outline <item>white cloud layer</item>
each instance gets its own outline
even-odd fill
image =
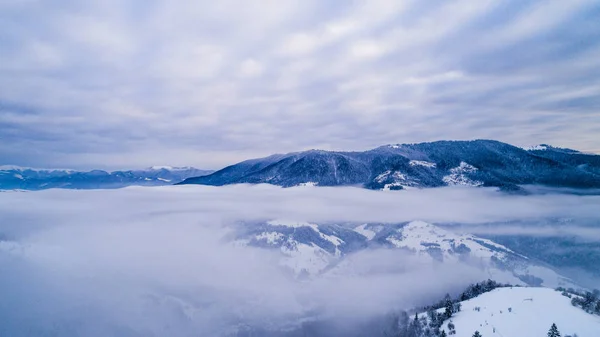
[[[442,188],[391,193],[353,188],[283,188],[267,185],[236,185],[227,187],[181,186],[111,190],[50,190],[35,192],[0,192],[0,261],[1,333],[12,336],[67,335],[103,336],[190,336],[195,335],[210,336],[241,321],[264,326],[285,322],[289,317],[306,316],[311,312],[352,321],[399,308],[409,308],[438,298],[446,292],[462,288],[466,283],[486,278],[479,269],[464,265],[431,265],[397,251],[367,250],[351,257],[357,268],[368,272],[302,281],[293,279],[278,267],[276,252],[248,247],[237,247],[222,240],[239,221],[265,220],[279,218],[324,222],[399,222],[420,219],[439,222],[461,222],[468,226],[482,222],[564,217],[578,221],[597,219],[598,196],[547,195],[529,196],[510,196],[485,189]],[[597,228],[591,226],[585,234],[599,237]],[[547,235],[547,228],[541,228],[541,235]],[[532,227],[528,235],[538,235]]]
[[[600,151],[598,113],[600,79],[600,29],[597,22],[598,2],[593,0],[528,2],[464,1],[441,3],[437,1],[356,1],[349,3],[325,1],[134,1],[25,1],[0,1],[0,138],[0,157],[7,163],[29,166],[136,167],[162,163],[215,168],[249,157],[311,148],[359,150],[391,143],[454,139],[493,138],[521,145],[548,143],[591,151]]]

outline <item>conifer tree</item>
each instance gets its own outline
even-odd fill
[[[448,324],[449,333],[447,334],[452,335],[456,334],[455,326],[451,320]]]
[[[561,337],[561,335],[557,328],[556,324],[554,322],[548,332],[547,336],[550,337]]]
[[[445,298],[444,299],[445,312],[444,313],[446,317],[446,318],[450,318],[454,312],[454,310],[453,303],[449,294],[446,294]]]
[[[482,335],[478,332],[480,331],[475,331],[475,334],[474,332],[473,337],[482,337]]]

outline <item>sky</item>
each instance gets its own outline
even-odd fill
[[[338,318],[351,327],[362,319],[397,309],[409,309],[439,300],[447,293],[463,291],[468,284],[490,278],[489,271],[481,269],[482,260],[477,259],[476,266],[466,261],[437,264],[430,259],[387,249],[365,249],[347,256],[350,268],[305,279],[292,278],[278,263],[282,257],[277,250],[232,244],[231,236],[237,228],[272,219],[286,219],[301,222],[346,224],[351,228],[358,223],[398,223],[406,221],[459,222],[468,228],[489,221],[499,222],[494,228],[497,234],[540,236],[584,236],[595,242],[600,242],[600,228],[580,225],[585,218],[598,222],[597,206],[600,197],[552,194],[528,196],[501,194],[492,189],[449,188],[412,190],[401,193],[374,191],[351,187],[329,188],[282,188],[270,185],[236,185],[220,187],[191,186],[140,187],[106,190],[76,190],[54,189],[27,193],[12,191],[0,193],[0,271],[0,315],[3,319],[0,332],[4,336],[199,336],[213,336],[239,320],[252,325],[276,324],[315,313]],[[570,226],[559,226],[564,232],[552,234],[547,226],[522,226],[517,233],[510,220],[530,220],[544,223],[547,218],[571,218]]]
[[[138,168],[154,165],[193,166],[212,170],[249,158],[315,148],[329,150],[364,150],[391,143],[408,143],[449,139],[492,138],[520,146],[546,143],[600,154],[600,3],[596,0],[547,1],[437,0],[413,1],[384,0],[354,1],[288,0],[217,1],[113,0],[74,1],[0,0],[0,164],[40,167],[98,168]]]

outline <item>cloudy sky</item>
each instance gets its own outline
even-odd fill
[[[212,169],[246,158],[304,149],[363,150],[384,144],[452,139],[492,138],[522,146],[547,143],[600,153],[600,3],[596,0],[523,1],[459,0],[399,1],[395,0],[343,1],[302,0],[140,1],[106,0],[84,1],[0,0],[0,163],[42,167],[107,168],[133,168],[154,165],[190,165]]]

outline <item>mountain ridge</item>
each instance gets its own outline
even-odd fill
[[[182,181],[188,177],[212,173],[213,171],[202,170],[191,167],[179,167],[157,166],[136,170],[119,170],[113,171],[97,170],[81,171],[70,169],[50,169],[23,167],[11,165],[1,165],[0,170],[0,189],[38,190],[52,188],[90,189],[99,188],[117,188],[135,185],[147,186],[168,185]]]
[[[544,145],[526,149],[497,141],[480,139],[471,141],[441,141],[422,143],[386,145],[362,152],[312,150],[273,155],[268,157],[247,160],[224,168],[206,176],[189,178],[178,184],[197,184],[218,186],[241,183],[267,183],[284,187],[289,187],[309,184],[314,185],[329,186],[359,185],[371,189],[396,189],[434,187],[457,185],[499,187],[505,190],[520,190],[519,185],[536,184],[554,187],[600,188],[600,156]]]
[[[364,252],[371,248],[403,252],[414,256],[425,264],[454,263],[475,264],[496,280],[517,285],[544,286],[555,287],[560,286],[577,287],[573,281],[559,274],[549,266],[515,252],[509,248],[488,239],[468,234],[454,232],[431,223],[420,221],[393,224],[379,223],[348,224],[318,223],[280,219],[273,219],[262,223],[245,223],[240,225],[234,236],[228,239],[236,246],[248,246],[279,251],[280,255],[279,265],[298,277],[304,278],[320,275],[349,275],[366,271],[356,270],[353,260],[355,253]]]

